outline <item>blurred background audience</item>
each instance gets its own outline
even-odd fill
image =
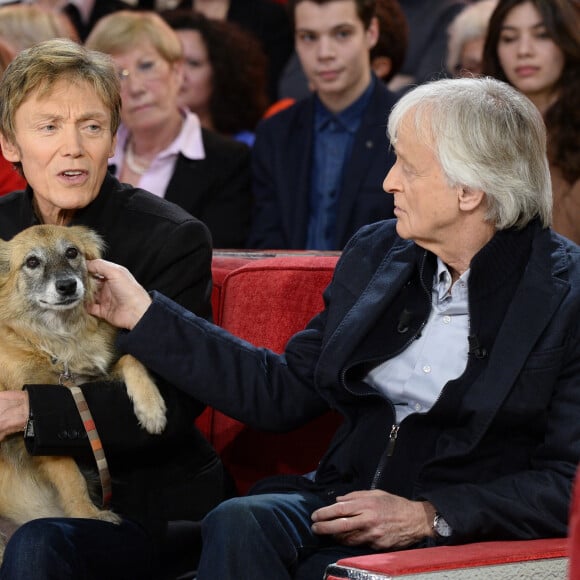
[[[370,51],[371,67],[376,76],[385,83],[389,83],[399,72],[405,59],[408,42],[408,25],[398,0],[377,0],[375,11],[379,26],[379,36],[376,43]],[[279,85],[280,100],[289,98],[296,100],[306,97],[310,92],[310,87],[296,51],[294,51],[287,64],[282,74]]]
[[[62,12],[45,7],[39,4],[22,4],[5,5],[0,8],[0,38],[10,46],[16,53],[37,43],[55,38],[66,38],[79,41],[79,35],[70,21]]]
[[[484,49],[483,73],[508,82],[528,97],[544,116],[548,132],[548,151],[553,191],[553,229],[580,244],[580,0],[500,0],[491,17]]]
[[[252,201],[250,179],[250,149],[244,144],[203,128],[197,116],[180,105],[180,92],[183,76],[182,46],[177,33],[154,11],[122,11],[113,12],[99,21],[86,41],[87,47],[110,54],[117,66],[121,83],[122,113],[115,154],[111,161],[110,169],[120,180],[145,189],[179,205],[206,224],[211,232],[214,248],[243,248],[249,226]]]
[[[81,40],[84,41],[92,28],[99,19],[112,12],[123,9],[128,9],[134,3],[129,0],[124,1],[120,0],[24,0],[20,1],[8,0],[0,1],[0,5],[34,4],[55,13],[65,13],[72,24]]]
[[[154,9],[159,11],[176,8],[193,9],[215,20],[225,20],[236,23],[254,35],[260,41],[264,54],[268,60],[268,87],[270,100],[274,101],[278,99],[277,89],[279,77],[293,49],[293,38],[288,14],[283,4],[274,0],[145,0],[139,0],[138,4],[141,8]]]
[[[182,42],[184,66],[183,83],[180,94],[180,103],[195,113],[199,118],[202,126],[252,145],[256,126],[270,104],[267,89],[267,60],[257,40],[249,33],[233,23],[211,19],[200,13],[182,9],[160,13],[175,31]]]
[[[483,50],[490,17],[497,4],[497,0],[479,0],[465,7],[455,18],[451,23],[448,30],[447,71],[449,75],[458,77],[467,76],[480,76],[482,71]]]
[[[370,52],[371,67],[375,75],[382,81],[388,84],[400,71],[405,61],[409,44],[409,29],[407,20],[398,0],[377,0],[375,14],[378,20],[379,30],[379,35],[376,43]]]
[[[380,33],[374,3],[361,0],[333,0],[323,3],[293,0],[290,5],[293,9],[296,49],[311,90],[307,96],[259,124],[252,153],[252,173],[255,201],[251,232],[248,241],[249,248],[287,249],[340,250],[360,226],[393,216],[393,199],[382,190],[382,182],[394,160],[385,131],[386,120],[396,98],[372,71],[370,54],[378,41]]]
[[[26,181],[22,175],[16,170],[12,163],[7,161],[2,153],[0,155],[0,195],[4,195],[12,191],[24,189],[26,186]],[[14,50],[7,43],[0,39],[0,76],[14,57]]]
[[[402,9],[409,27],[409,40],[405,60],[399,73],[390,81],[389,88],[393,91],[404,92],[412,86],[437,78],[448,76],[446,71],[447,49],[447,30],[451,22],[460,11],[468,4],[468,0],[399,0]]]
[[[35,0],[39,3],[43,3],[57,7],[62,11],[65,12],[75,27],[82,41],[84,42],[96,23],[103,17],[116,11],[129,8],[128,3],[121,0],[76,0],[72,1],[64,0]]]
[[[65,37],[84,42],[97,23],[105,20],[97,37],[93,36],[90,46],[116,55],[122,80],[125,105],[117,149],[111,168],[118,177],[174,201],[204,221],[212,231],[215,247],[242,247],[246,243],[253,204],[250,181],[249,151],[231,142],[236,140],[252,147],[258,122],[311,95],[314,87],[305,74],[295,48],[291,11],[285,0],[0,0],[0,71],[16,52],[48,38]],[[372,73],[398,97],[411,86],[439,77],[488,74],[509,82],[532,100],[544,116],[549,132],[549,155],[554,194],[554,229],[580,243],[580,111],[579,0],[377,0],[376,11],[380,34],[370,53]],[[174,30],[181,44],[179,55],[167,50],[166,30],[158,40],[132,28],[122,42],[116,37],[109,17],[121,13],[159,14]],[[0,156],[0,195],[25,186],[25,180]],[[163,74],[145,72],[144,56],[151,57],[156,72],[160,63]]]

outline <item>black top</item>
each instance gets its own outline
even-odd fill
[[[222,467],[216,453],[194,425],[194,419],[205,406],[155,377],[168,409],[168,425],[162,435],[151,435],[139,426],[123,385],[112,382],[97,382],[81,385],[102,440],[113,478],[113,509],[141,521],[153,530],[162,530],[166,519],[199,519],[224,496],[224,481]],[[114,177],[107,175],[97,198],[86,207],[76,212],[71,225],[84,225],[95,229],[105,240],[107,247],[104,258],[126,266],[148,290],[156,289],[171,296],[187,308],[207,318],[211,318],[211,249],[207,227],[181,208],[147,192],[118,182]],[[39,455],[72,455],[82,463],[92,462],[92,453],[78,412],[68,389],[52,385],[29,385],[30,408],[34,418],[34,438],[26,441],[29,452]],[[0,237],[9,239],[27,227],[39,223],[32,206],[32,191],[28,189],[0,197]]]
[[[127,267],[141,284],[148,290],[159,290],[195,313],[206,318],[211,318],[211,250],[209,233],[206,226],[179,207],[143,190],[121,183],[111,175],[107,175],[98,196],[85,208],[77,210],[70,225],[84,225],[96,230],[104,239],[107,246],[103,258]],[[0,197],[0,237],[7,240],[29,226],[39,223],[32,204],[32,189],[23,190]]]

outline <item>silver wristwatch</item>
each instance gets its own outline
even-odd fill
[[[432,527],[438,537],[443,538],[447,538],[451,536],[453,532],[452,528],[442,516],[440,513],[436,513],[434,517],[433,523]]]

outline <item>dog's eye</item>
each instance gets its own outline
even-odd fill
[[[27,258],[25,263],[26,263],[27,268],[31,269],[35,269],[36,268],[40,265],[40,261],[37,257],[33,256]]]
[[[68,260],[69,259],[74,259],[78,257],[79,253],[78,249],[74,247],[70,247],[66,250],[65,254]]]

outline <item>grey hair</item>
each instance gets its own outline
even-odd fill
[[[546,150],[546,130],[541,114],[529,99],[508,84],[489,77],[446,79],[434,81],[420,85],[404,95],[394,106],[388,121],[388,134],[392,144],[396,146],[398,130],[405,116],[409,115],[419,140],[433,149],[450,186],[460,186],[485,191],[488,203],[487,219],[499,230],[515,227],[522,228],[537,216],[545,228],[551,224],[552,208],[552,188]]]

